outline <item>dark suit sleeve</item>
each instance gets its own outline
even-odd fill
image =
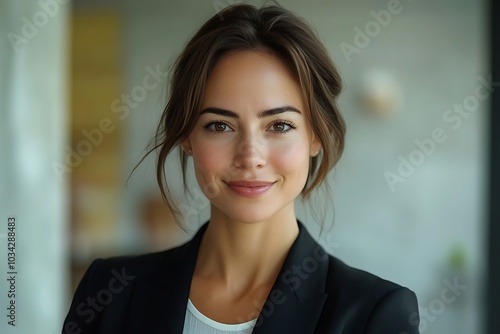
[[[415,294],[407,288],[401,287],[388,293],[378,302],[369,318],[366,329],[366,334],[419,334],[419,317],[417,300]]]
[[[97,259],[92,262],[81,280],[75,293],[68,313],[63,325],[62,334],[79,334],[96,333],[97,319],[96,320],[97,315],[94,311],[89,303],[89,298],[96,297],[95,288],[92,283],[95,279],[97,268],[102,259]]]

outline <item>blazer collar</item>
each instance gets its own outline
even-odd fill
[[[328,255],[323,249],[310,235],[301,222],[297,221],[299,229],[299,233],[289,252],[261,311],[252,333],[257,334],[278,333],[313,333],[327,297],[325,286],[328,267]],[[209,222],[206,222],[190,241],[172,250],[161,253],[166,257],[162,261],[168,265],[161,266],[161,262],[155,264],[158,268],[148,274],[138,275],[134,289],[129,311],[130,318],[127,327],[127,333],[136,333],[141,332],[182,334],[190,287],[201,240]]]

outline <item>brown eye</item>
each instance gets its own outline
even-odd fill
[[[271,131],[279,134],[283,134],[286,133],[291,130],[297,128],[292,124],[284,121],[280,121],[271,125],[270,129]]]
[[[285,124],[281,123],[280,123],[273,125],[274,130],[278,132],[281,132],[285,130]]]
[[[220,121],[216,121],[208,123],[204,127],[205,129],[216,134],[220,134],[233,131],[232,130],[232,129],[229,125],[224,122]]]
[[[222,132],[226,131],[227,127],[227,125],[223,123],[215,123],[214,126],[214,130],[218,132]]]

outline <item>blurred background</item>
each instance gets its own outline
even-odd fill
[[[177,227],[159,195],[155,177],[155,157],[154,153],[127,179],[149,143],[168,97],[168,68],[198,27],[222,8],[238,2],[260,5],[262,1],[145,0],[141,1],[53,0],[28,1],[0,0],[0,182],[0,285],[1,333],[59,333],[73,293],[86,268],[94,258],[167,249],[187,241],[208,218],[209,203],[191,178],[193,196],[184,195],[180,182],[180,170],[176,159],[170,159],[166,171],[190,234]],[[495,88],[491,78],[488,2],[475,0],[413,1],[409,0],[317,1],[281,0],[282,5],[303,17],[315,28],[345,80],[340,103],[348,128],[345,153],[330,180],[335,208],[326,210],[326,227],[334,221],[333,227],[318,240],[328,251],[354,267],[360,268],[415,290],[421,310],[421,333],[486,333],[488,248],[490,97]],[[7,218],[13,216],[17,221],[17,327],[8,326],[5,315],[7,304]],[[323,194],[317,193],[312,208],[300,204],[298,215],[314,237],[319,237],[318,211],[325,209]]]

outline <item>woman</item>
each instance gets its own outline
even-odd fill
[[[171,199],[163,174],[166,157],[179,145],[183,170],[191,157],[198,183],[211,204],[210,220],[201,227],[192,240],[178,247],[159,253],[94,261],[80,283],[64,325],[63,333],[301,333],[418,333],[419,316],[415,295],[408,289],[346,265],[323,250],[295,217],[294,202],[299,195],[305,198],[321,184],[340,157],[344,144],[345,124],[335,102],[341,88],[341,80],[324,47],[304,21],[281,7],[270,6],[259,9],[248,5],[236,5],[226,9],[206,22],[188,44],[175,64],[169,101],[163,114],[156,138],[159,151],[157,177],[163,196],[173,211],[178,212]]]

